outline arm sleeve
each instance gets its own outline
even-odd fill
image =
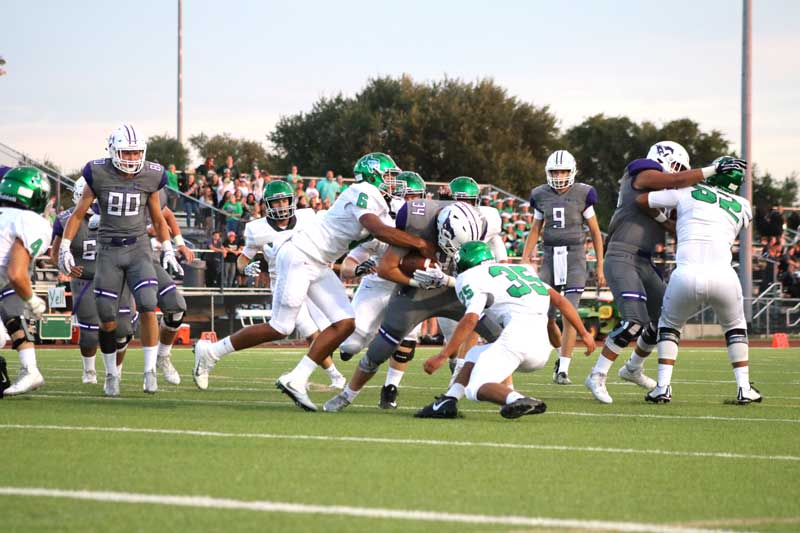
[[[347,257],[351,258],[357,262],[357,263],[361,263],[369,258],[371,254],[371,251],[367,243],[363,243],[350,251],[347,256]]]
[[[168,178],[167,174],[166,169],[164,169],[161,176],[160,181],[158,185],[157,190],[160,190],[164,188],[168,182]]]
[[[87,184],[96,196],[96,192],[93,186],[93,178],[92,173],[91,162],[88,162],[84,167],[82,171],[82,176],[86,181]]]
[[[664,190],[648,192],[648,205],[653,208],[672,208],[676,207],[680,198],[680,191],[675,189],[666,189]]]
[[[63,237],[64,228],[61,221],[61,217],[56,217],[53,226],[51,240],[57,236],[59,237]]]
[[[597,204],[598,198],[596,189],[592,186],[590,186],[586,197],[584,209],[582,213],[585,220],[592,218],[595,214],[593,206]]]
[[[383,200],[375,197],[380,194],[376,192],[376,195],[368,194],[365,192],[359,192],[355,200],[351,197],[345,207],[348,212],[352,213],[355,218],[359,219],[366,214],[372,214],[381,217],[388,212],[388,207]]]

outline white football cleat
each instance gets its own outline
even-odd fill
[[[329,400],[324,404],[323,409],[326,412],[339,412],[345,409],[351,403],[346,397],[343,392],[338,394],[334,397]]]
[[[276,382],[276,387],[293,400],[297,406],[307,411],[318,411],[317,407],[310,399],[307,393],[307,384],[295,382],[292,378],[291,373],[280,376]]]
[[[343,391],[347,383],[345,376],[340,374],[339,376],[331,380],[330,388],[339,390]]]
[[[4,395],[9,396],[20,395],[29,392],[34,391],[44,385],[44,379],[38,368],[35,367],[31,369],[24,367],[20,367],[19,375],[13,384],[4,391]]]
[[[193,351],[195,355],[195,364],[193,372],[193,379],[197,387],[201,390],[207,390],[209,373],[214,367],[218,359],[213,357],[211,353],[211,342],[207,340],[203,339],[197,341],[194,346]]]
[[[602,403],[609,404],[613,403],[613,399],[609,394],[606,387],[606,381],[607,375],[595,372],[589,375],[584,382],[585,386],[589,389],[595,398]]]
[[[171,358],[169,355],[157,358],[157,368],[161,371],[164,378],[167,382],[173,385],[179,385],[181,381],[180,375],[171,362]]]
[[[97,384],[97,375],[96,371],[92,370],[84,370],[82,376],[82,384]]]
[[[120,377],[110,374],[106,374],[104,386],[104,392],[105,396],[112,397],[116,397],[120,395]]]
[[[672,396],[672,390],[670,384],[665,387],[657,387],[645,395],[645,401],[654,403],[658,404],[663,403],[667,403],[671,402]]]
[[[746,405],[752,403],[759,403],[762,401],[762,397],[760,393],[756,388],[751,385],[749,389],[745,390],[741,387],[738,388],[738,391],[736,403],[740,405]]]
[[[152,394],[156,393],[158,389],[156,371],[152,369],[151,371],[145,372],[143,376],[143,390],[145,393]]]
[[[621,367],[618,374],[621,379],[634,383],[643,388],[650,390],[657,388],[657,382],[653,379],[645,375],[643,371],[643,366],[633,370],[629,369],[627,363]]]

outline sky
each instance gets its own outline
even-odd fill
[[[741,146],[741,0],[502,0],[307,1],[183,0],[184,77],[184,135],[226,133],[263,142],[280,117],[306,111],[322,96],[354,95],[376,76],[408,74],[418,81],[441,80],[445,75],[470,81],[490,77],[520,100],[550,107],[564,130],[597,113],[659,123],[687,117],[698,122],[703,130],[719,129],[737,152]],[[176,134],[177,0],[140,0],[129,5],[87,0],[0,0],[0,56],[5,57],[7,75],[0,77],[0,142],[38,158],[47,158],[69,172],[104,154],[106,136],[119,122],[131,122],[148,135]],[[759,167],[781,178],[800,168],[796,155],[800,134],[800,35],[789,21],[800,21],[800,3],[792,0],[753,0],[753,160]]]

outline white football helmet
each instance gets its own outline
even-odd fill
[[[448,257],[455,257],[462,245],[469,241],[482,240],[484,226],[484,222],[480,213],[470,205],[463,202],[457,202],[447,206],[440,211],[437,217],[438,244]]]
[[[84,177],[82,175],[74,182],[73,187],[73,201],[76,206],[80,200],[87,183]],[[87,211],[90,216],[95,213],[94,208],[94,202]]]
[[[557,150],[548,157],[545,168],[547,181],[548,185],[554,189],[562,189],[573,186],[577,172],[577,167],[575,159],[572,154],[565,150]],[[569,171],[569,176],[557,178],[551,175],[551,171],[564,170]]]
[[[108,139],[108,152],[114,166],[120,171],[131,174],[135,174],[141,171],[144,165],[147,145],[145,138],[141,133],[136,131],[132,125],[128,124],[123,124],[112,131]],[[140,152],[140,156],[133,160],[122,159],[122,152]]]
[[[675,173],[691,169],[689,154],[683,146],[673,141],[661,141],[650,147],[646,158],[658,162],[662,166],[665,172],[670,173]]]

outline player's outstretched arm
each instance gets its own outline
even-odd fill
[[[598,286],[601,287],[606,285],[603,268],[604,264],[604,254],[603,239],[596,216],[593,216],[586,220],[590,233],[595,251],[596,259],[596,269],[598,282]]]
[[[569,301],[551,287],[548,291],[549,292],[551,304],[555,306],[561,311],[563,318],[573,325],[577,332],[581,337],[586,347],[586,356],[590,355],[596,348],[594,339],[586,329],[578,313]]]
[[[669,219],[661,210],[650,206],[651,200],[650,193],[637,194],[635,201],[638,207],[662,226],[664,230],[674,234],[675,232],[675,225],[674,221]],[[658,195],[661,198],[669,198],[674,196],[673,191],[658,191],[652,194]],[[671,201],[666,202],[670,208],[674,207],[678,204]]]
[[[540,232],[543,225],[543,219],[535,219],[532,225],[524,246],[522,256],[522,263],[532,263],[535,258],[536,250]]]
[[[467,341],[474,330],[480,318],[476,313],[467,313],[459,322],[452,336],[444,347],[438,354],[427,359],[424,364],[425,373],[432,374],[442,366],[451,356],[455,355],[462,344]]]
[[[83,188],[82,195],[69,219],[68,220],[63,232],[63,240],[71,241],[76,235],[85,216],[95,199],[95,195],[89,186]]]
[[[399,247],[417,249],[424,256],[428,258],[435,258],[438,246],[421,238],[383,223],[377,215],[370,213],[365,213],[359,219],[360,223],[372,236],[381,241]]]

